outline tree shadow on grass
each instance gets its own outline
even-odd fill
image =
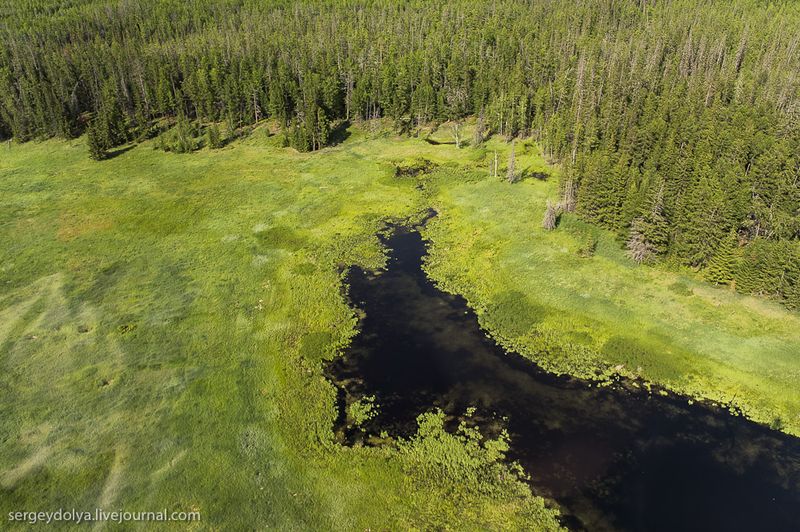
[[[342,121],[331,130],[330,133],[328,146],[335,146],[345,141],[351,134],[349,130],[350,125],[351,125],[349,121]]]
[[[551,174],[539,171],[533,171],[529,169],[524,169],[518,177],[517,182],[522,181],[529,178],[538,180],[539,181],[547,181]]]
[[[137,145],[133,144],[128,146],[127,146],[108,152],[105,158],[106,160],[110,160],[131,150]]]
[[[432,145],[454,145],[457,143],[454,141],[439,141],[429,138],[425,137],[424,141]]]

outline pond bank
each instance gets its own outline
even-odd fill
[[[415,431],[417,414],[440,407],[455,424],[469,407],[477,408],[471,419],[489,436],[507,429],[511,436],[510,458],[518,461],[531,476],[531,485],[537,493],[559,502],[568,528],[592,530],[602,528],[668,530],[691,528],[737,530],[794,530],[800,525],[800,440],[719,410],[672,395],[649,394],[630,386],[599,387],[578,379],[551,375],[521,356],[507,353],[481,330],[476,317],[462,298],[439,291],[421,268],[426,246],[416,229],[396,226],[384,242],[391,251],[386,271],[369,272],[353,267],[347,277],[351,302],[364,313],[360,331],[344,354],[329,365],[327,374],[342,390],[340,400],[348,404],[365,396],[375,396],[379,413],[360,428],[338,427],[344,438],[351,443],[380,435],[408,436]]]

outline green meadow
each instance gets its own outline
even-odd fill
[[[322,365],[355,333],[356,317],[341,293],[341,266],[353,264],[376,268],[386,260],[376,235],[386,219],[416,216],[424,203],[412,182],[397,181],[388,161],[371,156],[376,152],[404,157],[416,150],[417,142],[374,139],[356,130],[344,146],[305,156],[278,146],[279,141],[262,130],[226,149],[181,155],[154,150],[148,142],[100,163],[88,160],[84,141],[52,141],[4,147],[0,159],[0,402],[3,412],[0,422],[0,511],[71,509],[200,511],[203,521],[188,526],[198,528],[309,530],[441,528],[458,521],[468,528],[557,528],[555,517],[500,460],[502,444],[478,444],[470,434],[445,434],[440,418],[429,417],[419,439],[381,448],[348,448],[334,442],[335,389],[322,375]]]
[[[550,370],[605,381],[616,372],[696,397],[738,406],[751,418],[800,436],[800,317],[769,301],[740,295],[696,281],[691,274],[632,264],[611,235],[566,214],[555,232],[541,230],[545,201],[558,195],[558,169],[547,166],[534,142],[516,142],[517,165],[527,178],[513,185],[502,179],[510,145],[494,138],[482,146],[455,148],[445,127],[431,134],[438,144],[355,126],[342,144],[305,155],[285,147],[265,127],[223,149],[184,154],[164,153],[147,141],[99,163],[88,159],[84,138],[0,147],[0,436],[0,512],[61,508],[200,511],[203,519],[189,528],[370,529],[493,529],[557,529],[556,513],[522,483],[502,459],[504,442],[479,442],[474,433],[449,434],[435,415],[424,417],[417,438],[380,447],[344,447],[334,440],[335,390],[321,370],[355,335],[357,318],[341,292],[343,269],[350,264],[379,269],[386,254],[376,235],[387,220],[415,219],[431,205],[440,213],[422,231],[431,242],[426,268],[439,286],[465,296],[491,335]],[[423,160],[434,162],[431,172],[397,178],[395,168]],[[495,151],[502,167],[498,179],[490,174]]]

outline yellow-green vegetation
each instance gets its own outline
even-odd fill
[[[552,370],[593,378],[615,372],[636,376],[690,394],[740,405],[749,416],[800,435],[800,400],[794,386],[800,377],[800,319],[774,303],[717,289],[684,275],[632,264],[609,234],[565,214],[557,231],[541,230],[545,201],[557,195],[557,170],[546,166],[535,143],[517,141],[514,162],[524,180],[511,185],[504,177],[510,146],[499,139],[457,149],[446,126],[425,140],[353,128],[343,144],[306,155],[285,147],[264,128],[225,148],[187,154],[165,153],[148,142],[98,162],[89,160],[84,139],[4,146],[0,155],[0,396],[0,510],[78,508],[199,510],[204,518],[198,528],[363,529],[554,529],[557,517],[502,462],[505,440],[481,441],[472,429],[446,434],[439,414],[425,415],[416,438],[378,448],[341,446],[334,441],[335,390],[322,374],[322,364],[344,347],[355,332],[356,317],[341,294],[342,266],[380,267],[386,259],[376,235],[386,219],[416,218],[430,205],[440,212],[423,231],[432,242],[427,270],[443,288],[463,294],[478,312],[483,326],[502,342]],[[492,176],[495,152],[499,163],[498,178]],[[366,404],[356,415],[370,415]]]
[[[428,186],[432,204],[441,214],[429,223],[424,235],[432,241],[426,270],[446,290],[464,295],[478,314],[482,326],[507,347],[525,355],[549,370],[607,382],[614,374],[643,379],[646,386],[652,382],[674,391],[740,409],[746,416],[791,434],[800,435],[800,316],[767,299],[745,296],[701,282],[691,273],[633,264],[612,234],[585,223],[570,214],[564,214],[556,231],[546,231],[541,227],[547,199],[559,200],[558,168],[548,169],[533,145],[529,145],[521,158],[517,149],[517,167],[530,169],[528,175],[545,170],[553,175],[545,181],[531,178],[512,185],[492,178],[480,166],[472,173],[438,172]],[[488,162],[498,149],[505,162],[509,147],[494,140],[477,152]]]
[[[149,142],[99,162],[88,160],[85,139],[3,146],[0,155],[0,420],[0,512],[76,509],[201,511],[202,521],[195,528],[310,530],[447,528],[492,529],[556,529],[555,512],[546,508],[500,459],[503,441],[477,443],[473,435],[444,433],[440,416],[422,418],[423,431],[413,441],[380,448],[350,448],[334,443],[335,389],[323,376],[321,365],[352,337],[357,319],[341,294],[341,265],[356,264],[372,268],[383,265],[384,255],[376,235],[385,219],[412,217],[425,207],[413,180],[396,179],[390,160],[412,158],[422,141],[372,138],[355,129],[344,145],[312,154],[297,154],[261,129],[245,140],[223,149],[183,155],[154,150]],[[433,155],[437,147],[422,145]]]

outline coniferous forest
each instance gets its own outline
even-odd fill
[[[35,524],[166,530],[283,530],[800,531],[800,0],[8,0],[0,3],[0,521],[11,531]]]
[[[444,2],[347,1],[298,3],[253,1],[122,2],[21,0],[3,7],[0,72],[0,134],[20,141],[51,136],[73,137],[87,131],[95,156],[130,139],[152,135],[156,119],[171,118],[185,131],[191,122],[224,121],[224,132],[271,117],[282,125],[286,144],[308,151],[326,146],[338,121],[390,117],[401,132],[420,124],[476,117],[486,133],[535,137],[552,160],[566,165],[563,187],[574,187],[578,214],[620,234],[636,261],[668,260],[705,270],[709,280],[747,292],[772,295],[800,307],[800,8],[793,2],[674,0]],[[193,143],[183,141],[172,149],[190,151]]]

